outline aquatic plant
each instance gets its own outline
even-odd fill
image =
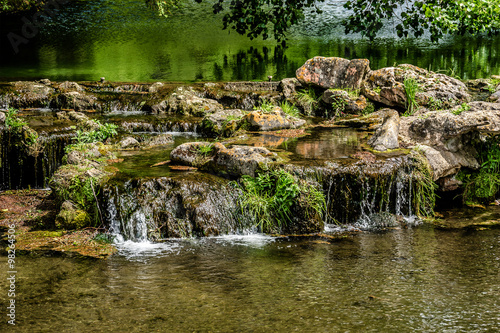
[[[413,114],[419,106],[417,101],[416,100],[416,94],[420,89],[419,85],[417,80],[413,78],[405,78],[404,81],[404,87],[407,99],[406,107],[407,109],[405,113],[404,112],[404,116],[409,116],[413,115]]]
[[[256,176],[258,177],[242,176],[241,181],[243,192],[243,196],[240,202],[242,209],[248,209],[261,230],[265,232],[270,232],[278,230],[282,228],[282,226],[292,222],[293,218],[292,210],[294,206],[299,204],[305,210],[306,216],[314,214],[323,214],[325,210],[325,198],[323,193],[307,182],[298,180],[290,173],[282,169],[277,170],[263,171]]]

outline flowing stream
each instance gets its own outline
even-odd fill
[[[119,245],[120,253],[108,259],[99,261],[74,258],[22,256],[18,260],[18,290],[16,298],[17,331],[24,332],[255,332],[494,332],[500,331],[500,230],[464,231],[441,231],[419,227],[414,229],[399,229],[383,233],[364,233],[331,243],[318,239],[282,239],[259,235],[233,236],[184,240],[171,240],[159,244],[126,242]],[[7,257],[0,257],[0,266],[6,266]],[[6,293],[0,293],[0,303],[5,304]],[[0,270],[0,279],[5,280],[6,270]]]

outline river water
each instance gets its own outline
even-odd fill
[[[357,34],[346,35],[340,21],[349,14],[341,7],[345,1],[328,0],[321,4],[322,14],[309,13],[303,23],[295,27],[289,35],[288,50],[281,52],[275,48],[275,42],[258,39],[253,41],[236,33],[222,30],[221,15],[212,15],[211,0],[198,5],[192,0],[182,1],[184,9],[167,19],[159,17],[152,11],[146,8],[144,0],[75,0],[56,13],[26,44],[21,44],[17,54],[6,37],[9,32],[22,35],[23,21],[21,17],[3,17],[0,26],[0,80],[48,78],[52,80],[97,80],[101,77],[114,81],[202,81],[267,80],[268,74],[277,79],[295,76],[295,71],[308,59],[315,56],[336,56],[348,58],[366,58],[370,60],[372,69],[406,63],[468,79],[487,77],[492,74],[500,74],[500,37],[477,36],[449,37],[435,45],[428,38],[397,40],[394,25],[390,23],[373,43]]]
[[[258,235],[168,241],[162,244],[136,243],[120,244],[120,253],[106,260],[91,260],[74,258],[18,256],[16,308],[17,322],[16,331],[23,332],[325,332],[499,332],[500,326],[500,230],[458,231],[443,231],[420,227],[379,233],[362,233],[332,242],[319,239],[280,239]],[[0,266],[6,267],[6,257],[0,257]],[[0,278],[5,281],[6,269],[0,270]],[[4,305],[7,296],[2,292],[0,299]],[[4,317],[0,325],[5,328]]]

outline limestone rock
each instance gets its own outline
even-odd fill
[[[123,149],[130,148],[134,148],[139,146],[139,142],[134,138],[130,137],[126,137],[119,142],[120,147]]]
[[[159,92],[157,91],[165,85],[161,82],[156,82],[154,83],[148,88],[148,92],[150,93],[154,93]]]
[[[492,102],[500,103],[500,90],[497,90],[496,92],[489,96],[488,100]]]
[[[75,82],[66,81],[61,83],[56,87],[61,91],[64,92],[70,92],[74,91],[79,92],[83,92],[84,90],[79,84]]]
[[[19,81],[11,83],[15,91],[19,96],[17,99],[17,103],[14,103],[14,105],[19,104],[24,107],[31,106],[39,107],[48,105],[50,100],[50,96],[54,93],[54,89],[42,83],[33,82],[29,81]]]
[[[282,80],[281,79],[278,89],[282,92],[283,96],[286,100],[292,101],[293,100],[298,88],[302,87],[301,83],[295,78],[286,78]]]
[[[362,112],[368,105],[366,99],[362,94],[356,97],[350,96],[348,92],[344,90],[332,89],[327,89],[323,94],[321,98],[323,102],[329,105],[340,102],[340,103],[344,104],[343,108],[343,112],[351,114],[358,114]]]
[[[459,171],[461,167],[466,167],[475,169],[480,167],[479,165],[472,152],[473,151],[468,150],[457,152],[452,152],[434,148],[426,145],[418,145],[417,148],[423,152],[431,167],[433,174],[433,180],[435,181],[441,178],[455,174]]]
[[[260,111],[255,111],[251,112],[245,116],[244,121],[247,123],[250,130],[261,131],[269,131],[283,129],[294,129],[304,125],[306,123],[305,120],[293,117],[288,115],[284,113],[280,107],[276,107],[271,113],[267,113]]]
[[[370,70],[369,65],[369,61],[366,59],[355,59],[350,61],[346,59],[335,57],[326,58],[324,57],[315,57],[310,59],[301,67],[296,72],[296,78],[303,84],[314,85],[318,87],[326,89],[331,88],[342,88],[359,89],[362,81]]]
[[[213,148],[213,144],[206,142],[191,142],[189,143],[185,143],[178,146],[171,152],[170,157],[172,164],[176,163],[196,167],[201,167],[213,158],[214,149]]]
[[[170,144],[174,142],[174,140],[171,134],[160,134],[151,137],[142,144],[142,146],[150,148],[153,147]]]
[[[208,136],[217,137],[228,137],[238,130],[240,124],[240,120],[244,117],[245,113],[241,110],[237,109],[231,110],[224,110],[205,116],[202,121],[200,126],[201,132]]]
[[[385,114],[383,122],[381,126],[377,129],[375,133],[372,137],[368,142],[375,150],[380,151],[385,151],[391,149],[395,149],[399,148],[398,138],[400,121],[398,112],[394,110],[388,109],[384,109]]]
[[[94,109],[98,107],[97,102],[97,97],[76,91],[72,91],[68,92],[59,95],[57,99],[57,103],[60,108],[69,109],[73,109],[77,111],[90,110]]]
[[[0,124],[6,123],[5,122],[6,116],[4,112],[0,112]]]
[[[391,107],[396,107],[405,108],[407,101],[404,84],[405,78],[412,78],[417,81],[420,91],[416,93],[416,100],[420,106],[426,106],[431,104],[436,101],[440,101],[444,107],[451,107],[470,100],[466,85],[460,81],[443,74],[439,74],[422,69],[412,65],[405,64],[394,67],[383,68],[369,73],[361,86],[361,90],[364,95],[371,100],[385,105]]]
[[[276,158],[276,154],[263,147],[238,146],[234,146],[229,149],[219,143],[214,143],[215,154],[212,167],[218,173],[226,174],[234,176],[248,175],[249,176],[255,177],[255,172],[259,169],[261,165],[272,161]]]
[[[192,88],[188,87],[180,87],[169,97],[167,104],[167,111],[172,113],[176,113],[188,115],[199,116],[203,116],[223,110],[223,106],[215,100],[211,99],[204,98],[198,97]]]

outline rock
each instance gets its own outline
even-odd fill
[[[160,135],[153,136],[144,142],[144,143],[141,145],[149,148],[158,146],[170,144],[174,142],[174,140],[171,134],[158,134]]]
[[[439,186],[439,190],[444,192],[453,191],[457,190],[462,184],[462,182],[456,179],[455,176],[449,176],[441,178],[436,182]]]
[[[40,79],[42,80],[38,80],[37,82],[45,85],[50,85],[51,83],[52,82],[48,79]]]
[[[170,157],[172,164],[176,163],[196,167],[200,167],[204,165],[213,158],[214,151],[213,144],[206,142],[190,142],[178,146],[171,152]]]
[[[75,82],[65,81],[58,85],[58,89],[63,92],[83,92],[84,90],[79,84]]]
[[[296,72],[296,77],[302,84],[311,85],[326,89],[331,88],[342,88],[359,89],[362,81],[370,70],[369,65],[369,61],[366,59],[355,59],[350,61],[346,59],[335,57],[328,58],[322,57],[315,57],[310,59],[301,67]]]
[[[63,93],[57,97],[57,103],[60,108],[69,109],[73,109],[76,111],[88,110],[92,110],[98,107],[97,101],[96,97],[92,95],[88,95],[77,91],[68,92]]]
[[[416,93],[416,100],[420,106],[427,106],[438,101],[446,108],[466,102],[470,101],[470,96],[467,91],[465,84],[458,80],[445,75],[427,71],[412,65],[405,64],[394,67],[383,68],[369,73],[361,86],[361,93],[371,100],[385,105],[391,107],[405,108],[407,103],[407,99],[405,91],[404,82],[406,78],[411,78],[417,81],[420,91]]]
[[[202,121],[200,127],[201,132],[206,135],[213,137],[228,137],[233,135],[238,129],[240,125],[240,121],[246,113],[241,110],[237,109],[231,110],[224,110],[205,116]]]
[[[281,80],[278,88],[282,93],[284,98],[289,101],[293,102],[295,98],[295,95],[297,91],[297,89],[302,87],[301,83],[295,78],[286,78],[282,80]]]
[[[305,120],[293,117],[290,116],[284,113],[280,107],[276,107],[273,111],[269,113],[265,113],[261,111],[254,111],[249,113],[245,116],[244,120],[248,125],[249,130],[261,131],[270,131],[282,129],[294,129],[304,125],[306,123]]]
[[[277,90],[279,82],[229,82],[227,83],[206,83],[204,86],[204,97],[216,100],[227,108],[232,109],[252,110],[257,105],[264,101],[278,102],[281,98],[281,96]]]
[[[187,115],[199,116],[203,116],[223,110],[223,106],[219,103],[212,99],[202,98],[198,97],[191,87],[178,87],[168,100],[167,105],[167,111],[173,113],[177,113]]]
[[[264,164],[274,161],[276,158],[276,154],[263,147],[234,146],[229,149],[220,143],[215,143],[214,146],[215,154],[213,161],[209,167],[218,173],[225,175],[237,176],[246,175],[254,177],[257,170]]]
[[[376,155],[370,152],[364,151],[362,152],[358,152],[352,155],[351,157],[365,162],[372,163],[376,161]]]
[[[160,102],[152,105],[151,106],[151,112],[154,114],[162,114],[167,112],[168,106],[168,102],[164,100]]]
[[[471,89],[478,90],[487,90],[490,84],[488,79],[481,79],[470,80],[466,82],[467,87]]]
[[[491,95],[489,96],[488,100],[492,102],[499,103],[500,103],[500,90],[497,91]]]
[[[365,97],[361,95],[357,96],[351,96],[348,92],[344,90],[334,89],[327,89],[323,94],[321,98],[323,102],[329,105],[340,103],[343,104],[343,112],[351,114],[358,114],[362,112],[368,105]]]
[[[479,168],[479,164],[475,158],[475,154],[471,150],[461,151],[456,153],[443,150],[439,150],[429,146],[423,145],[418,145],[416,148],[423,152],[428,161],[432,171],[433,180],[435,181],[440,178],[456,174],[460,169],[462,167],[466,167],[475,169]]]
[[[161,82],[156,82],[152,84],[148,89],[149,93],[154,93],[158,92],[159,89],[165,85]]]
[[[399,148],[399,144],[398,139],[400,119],[399,118],[399,114],[397,111],[389,109],[384,109],[385,114],[383,122],[381,126],[377,129],[375,133],[372,137],[368,142],[375,150],[380,151],[385,151],[391,149],[395,149]]]
[[[67,229],[70,230],[77,229],[81,229],[90,226],[91,222],[89,215],[85,211],[77,209],[70,201],[65,201],[62,205],[59,213],[56,217],[55,222],[57,228]]]
[[[6,123],[5,122],[6,116],[4,112],[0,112],[0,124]]]
[[[126,137],[119,142],[120,147],[123,149],[130,148],[134,148],[139,146],[139,142],[134,138],[130,137]]]
[[[68,116],[67,112],[63,111],[58,111],[60,112],[56,112],[56,118],[59,120],[63,121],[67,121],[69,120],[69,116]]]
[[[54,89],[42,83],[38,83],[29,81],[20,81],[11,83],[15,91],[19,96],[14,104],[15,105],[19,104],[23,107],[40,107],[47,106],[50,100],[50,96],[54,93]]]
[[[349,127],[360,128],[366,127],[367,128],[375,128],[379,126],[383,121],[386,113],[382,110],[363,116],[346,118],[335,121],[335,125],[345,126]]]
[[[213,144],[202,142],[192,142],[183,144],[175,148],[171,153],[170,158],[172,162],[205,169],[222,175],[239,176],[244,175],[255,176],[255,173],[262,165],[276,160],[276,155],[267,149],[262,147],[234,146],[230,148],[226,148],[223,144],[217,142]],[[211,147],[209,148],[200,148],[202,147]]]
[[[77,165],[82,164],[84,158],[84,153],[79,151],[73,150],[68,154],[66,159],[68,164]]]
[[[75,122],[81,122],[83,123],[89,120],[89,118],[84,114],[80,112],[73,111],[69,111],[66,116],[72,121]]]
[[[406,117],[402,118],[402,126],[399,134],[408,139],[412,142],[435,147],[446,147],[450,139],[475,131],[482,133],[500,133],[500,103],[476,102],[470,102],[468,111],[464,111],[458,115],[444,111],[437,111],[429,112],[422,116]]]

